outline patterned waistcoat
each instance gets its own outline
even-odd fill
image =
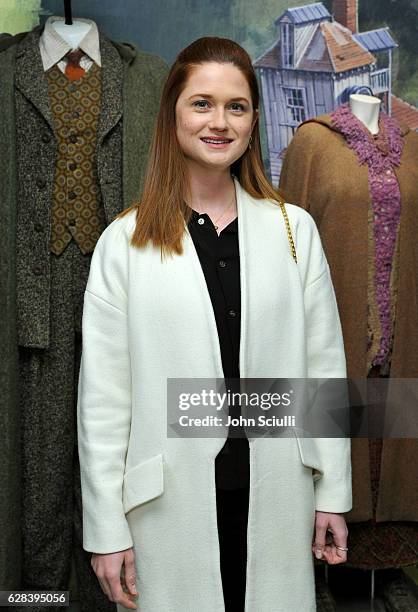
[[[60,256],[73,237],[84,255],[92,252],[99,237],[106,225],[105,215],[100,195],[96,165],[97,128],[100,111],[101,85],[101,70],[94,62],[90,69],[78,80],[71,82],[56,64],[45,74],[48,84],[48,89],[58,145],[58,150],[53,189],[50,250]]]
[[[50,312],[51,308],[51,292],[56,290],[51,283],[51,260],[57,255],[51,254],[52,212],[59,143],[48,85],[40,55],[39,40],[42,28],[38,27],[24,36],[16,46],[15,61],[11,64],[0,55],[0,62],[7,77],[1,81],[0,95],[5,113],[0,149],[13,137],[11,154],[1,156],[4,168],[0,176],[0,191],[6,195],[2,200],[3,207],[9,206],[16,224],[10,234],[16,242],[15,255],[16,264],[9,267],[17,277],[10,280],[11,287],[15,283],[18,346],[43,349],[51,346]],[[117,214],[139,198],[150,143],[162,85],[167,73],[166,66],[157,58],[140,52],[130,45],[114,43],[99,31],[101,62],[100,114],[97,129],[97,159],[94,152],[94,169],[107,224],[111,223]],[[15,196],[7,181],[17,190]],[[16,162],[12,155],[16,148]],[[73,159],[69,159],[69,164],[77,162]],[[4,272],[4,266],[0,266],[0,273]],[[7,212],[3,222],[8,222]],[[60,95],[66,96],[62,88]],[[83,214],[89,213],[83,207]]]

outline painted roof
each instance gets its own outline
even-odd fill
[[[376,58],[350,30],[339,23],[323,20],[318,23],[310,42],[295,67],[296,70],[303,70],[319,72],[341,73],[368,66],[376,62]],[[258,68],[281,69],[280,44],[279,39],[253,63]],[[370,35],[366,40],[371,42],[376,37],[387,42],[391,40],[395,44],[386,27],[372,32],[366,32],[365,36]],[[320,2],[313,5],[309,5],[295,9],[289,9],[285,14],[303,9],[322,6],[329,16],[329,14]]]
[[[406,125],[414,130],[418,130],[418,109],[410,104],[393,95],[392,96],[392,116],[398,121]]]
[[[335,70],[330,55],[327,44],[322,31],[320,27],[318,26],[309,44],[299,61],[297,68],[299,70],[304,70],[316,72],[324,72],[332,74]]]
[[[320,24],[321,29],[326,43],[332,64],[336,73],[344,72],[375,63],[376,59],[370,52],[365,50],[362,45],[358,43],[349,29],[336,22],[331,23],[325,22]]]
[[[265,52],[252,63],[255,68],[269,68],[276,69],[280,68],[279,62],[280,52],[280,40],[278,40]]]
[[[390,33],[388,28],[382,28],[371,31],[355,34],[354,35],[355,39],[366,49],[371,52],[373,52],[391,49],[398,47],[397,43],[395,42]]]
[[[279,23],[284,17],[290,18],[295,25],[320,21],[327,19],[331,20],[331,16],[327,9],[322,2],[319,2],[298,7],[290,8],[275,21],[275,24]]]

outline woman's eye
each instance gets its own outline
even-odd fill
[[[204,109],[208,107],[208,101],[206,100],[199,100],[195,102],[194,101],[193,105],[198,108],[200,109]]]
[[[233,103],[230,105],[232,110],[237,111],[241,111],[241,112],[245,110],[243,105],[239,103]]]

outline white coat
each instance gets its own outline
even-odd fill
[[[188,229],[184,235],[184,253],[162,261],[157,248],[137,249],[128,244],[136,220],[134,211],[113,222],[102,234],[94,252],[84,302],[82,363],[80,372],[78,414],[78,443],[82,481],[84,549],[98,553],[116,552],[134,546],[137,572],[138,608],[141,612],[224,612],[220,567],[215,484],[215,459],[226,437],[189,439],[167,437],[167,378],[223,378],[221,355],[213,309],[201,266]],[[292,259],[282,211],[275,202],[252,198],[235,179],[238,215],[241,286],[241,336],[239,362],[241,377],[263,378],[346,377],[345,361],[340,323],[328,266],[314,221],[306,211],[286,203],[299,263]],[[247,565],[246,612],[315,612],[313,561],[311,550],[315,510],[342,513],[351,509],[350,440],[294,438],[255,438],[250,441],[250,491],[247,542]]]

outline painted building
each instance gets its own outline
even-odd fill
[[[266,125],[269,156],[272,182],[277,185],[282,163],[282,154],[289,144],[298,125],[308,118],[330,112],[341,104],[347,89],[355,85],[365,85],[371,88],[374,94],[382,99],[383,108],[390,113],[392,109],[391,81],[392,51],[397,46],[387,27],[368,32],[358,33],[357,0],[334,0],[333,7],[334,18],[321,2],[288,9],[275,22],[279,36],[271,48],[255,61],[254,65],[260,77]]]

